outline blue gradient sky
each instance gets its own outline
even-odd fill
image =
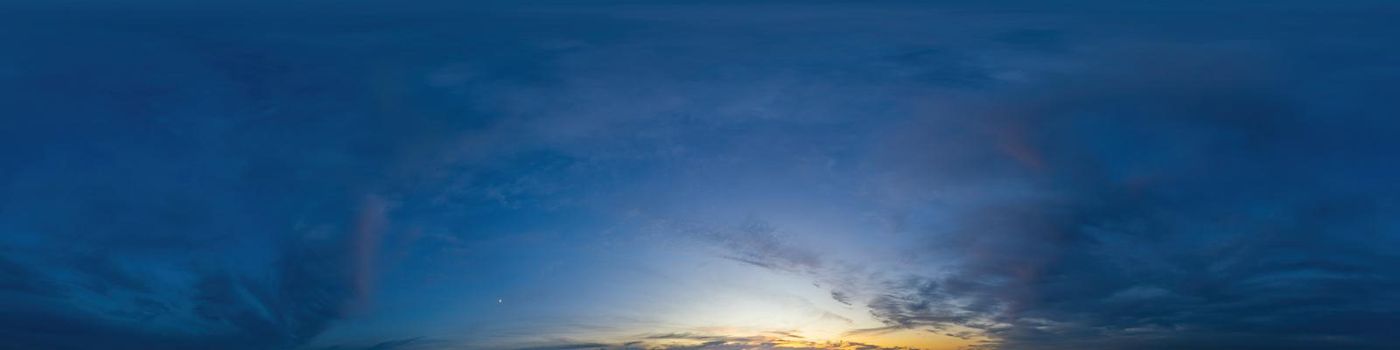
[[[978,2],[375,2],[221,3],[72,1],[0,3],[0,349],[883,349],[1394,349],[1400,320],[1400,119],[1400,8],[1388,2],[1074,2],[1054,5],[1012,1]]]

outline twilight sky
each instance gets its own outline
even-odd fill
[[[429,350],[464,349],[1394,349],[1400,346],[1400,47],[1400,5],[1389,1],[1082,1],[1047,4],[1031,1],[297,1],[217,2],[56,0],[0,2],[0,349]]]

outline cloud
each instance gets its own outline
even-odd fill
[[[734,228],[708,231],[704,234],[704,238],[714,241],[725,247],[730,255],[726,258],[770,269],[809,272],[821,268],[823,263],[817,254],[786,244],[777,234],[778,230],[766,222],[751,219]]]
[[[612,347],[610,345],[598,343],[578,343],[574,344],[567,344],[533,347],[521,348],[517,350],[563,350],[586,349],[608,349]]]
[[[0,255],[0,277],[0,291],[29,294],[43,296],[61,296],[64,292],[64,287],[51,280],[33,268]]]
[[[840,291],[832,290],[831,295],[832,299],[843,304],[851,305],[851,297],[844,293]]]
[[[85,310],[81,305],[90,294],[58,293],[60,281],[44,282],[53,287],[28,289],[44,299],[11,299],[6,303],[17,311],[0,317],[7,334],[8,346],[71,349],[88,348],[95,342],[112,349],[176,349],[194,347],[217,349],[255,349],[288,348],[303,344],[326,329],[331,322],[345,317],[358,300],[354,272],[346,268],[352,265],[348,240],[333,239],[289,242],[269,276],[246,275],[223,270],[211,270],[198,273],[193,288],[185,294],[153,294],[143,283],[126,286],[118,284],[93,290],[94,296],[104,298],[129,295],[138,296],[128,305],[109,303],[106,308],[122,308],[114,311]],[[180,324],[173,329],[151,329],[136,326],[140,324],[164,325],[174,321]],[[90,283],[79,280],[71,282],[81,285]],[[40,282],[25,282],[30,287]]]
[[[1331,327],[1332,322],[1381,324],[1393,322],[1400,303],[1372,293],[1400,282],[1388,249],[1362,242],[1394,240],[1392,223],[1375,213],[1396,209],[1379,199],[1394,196],[1393,188],[1361,194],[1345,185],[1359,176],[1387,176],[1394,170],[1324,165],[1306,157],[1324,149],[1356,149],[1355,160],[1368,159],[1367,141],[1343,141],[1330,136],[1397,126],[1368,120],[1336,124],[1324,121],[1336,116],[1307,113],[1302,104],[1314,103],[1280,82],[1297,72],[1279,70],[1266,52],[1297,49],[1200,45],[1176,47],[1128,47],[1102,56],[1077,58],[1086,63],[1019,93],[985,95],[971,105],[952,103],[911,126],[907,140],[892,150],[911,176],[938,175],[902,181],[899,191],[928,193],[954,211],[948,224],[926,228],[926,253],[956,259],[955,269],[943,276],[913,277],[891,285],[868,304],[874,316],[891,327],[936,330],[964,326],[996,339],[1000,348],[1035,349],[1108,348],[1383,348],[1397,339],[1370,327]]]
[[[673,333],[642,336],[636,340],[624,342],[620,344],[588,343],[572,343],[522,349],[636,349],[693,350],[783,349],[806,350],[892,350],[908,348],[883,347],[856,342],[824,342],[812,341],[780,332],[774,332],[769,335],[745,336],[732,336],[688,333]]]
[[[331,83],[345,65],[325,70],[301,68],[333,61],[319,53],[277,51],[198,25],[182,32],[227,44],[217,49],[171,37],[169,32],[121,33],[84,29],[62,30],[23,43],[21,84],[40,86],[21,95],[27,102],[13,111],[30,117],[4,119],[6,142],[0,198],[0,252],[0,302],[18,312],[0,315],[7,343],[0,347],[66,349],[91,348],[95,343],[110,349],[285,349],[305,345],[337,321],[365,308],[377,283],[380,242],[394,237],[393,200],[420,194],[408,179],[423,179],[445,164],[436,157],[457,136],[443,130],[462,117],[407,113],[388,84],[356,86]],[[350,106],[348,100],[375,101]]]
[[[421,337],[412,337],[410,338],[394,339],[370,342],[352,345],[336,345],[324,347],[313,348],[319,350],[426,350],[449,349],[458,349],[462,348],[462,344],[444,339]],[[310,347],[301,347],[304,349],[314,349]]]
[[[395,340],[384,341],[373,345],[365,350],[381,350],[404,349],[409,349],[418,344],[423,344],[422,337],[418,338],[414,338]]]

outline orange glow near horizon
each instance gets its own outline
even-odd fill
[[[722,327],[705,327],[692,332],[683,332],[639,337],[647,340],[639,345],[649,349],[663,349],[673,347],[688,347],[699,346],[707,343],[720,342],[729,346],[745,346],[804,349],[864,349],[870,346],[898,349],[947,350],[966,349],[973,346],[987,343],[988,338],[963,339],[924,330],[895,330],[887,332],[847,335],[830,338],[812,337],[796,331],[748,332],[736,328]],[[628,343],[632,341],[620,341],[616,343]]]

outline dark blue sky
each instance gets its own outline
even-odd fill
[[[1400,7],[1388,2],[1019,2],[598,2],[594,1],[205,3],[64,1],[0,2],[0,349],[824,349],[1395,349],[1400,339],[1400,81]]]

